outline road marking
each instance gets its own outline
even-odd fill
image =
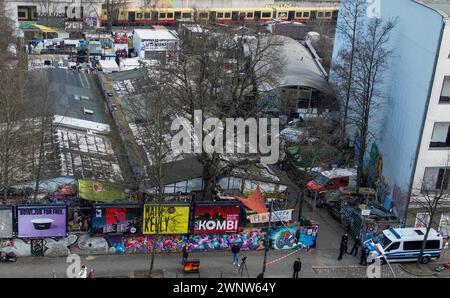
[[[83,70],[82,74],[86,81],[86,83],[88,87],[86,88],[90,89],[91,89],[91,88],[88,77],[84,71]]]
[[[80,80],[81,84],[83,88],[86,88],[83,81],[81,74],[82,73],[78,73],[78,76]]]

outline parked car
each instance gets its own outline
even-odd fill
[[[316,191],[319,197],[323,192],[325,192],[336,190],[342,187],[356,187],[357,170],[353,168],[348,169],[342,168],[338,168],[332,170],[324,171],[316,176],[306,184],[308,189],[307,194],[311,197],[315,196]]]

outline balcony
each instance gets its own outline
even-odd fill
[[[450,148],[450,122],[438,122],[434,124],[433,132],[430,144],[430,148]]]
[[[443,86],[439,102],[441,104],[450,104],[450,76],[445,76]]]

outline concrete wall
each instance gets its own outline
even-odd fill
[[[422,123],[432,79],[436,55],[438,50],[442,25],[442,17],[436,12],[411,0],[381,0],[381,18],[385,20],[397,20],[397,24],[391,35],[388,47],[394,50],[394,55],[389,62],[389,68],[385,75],[384,83],[380,88],[385,94],[385,98],[375,99],[383,105],[371,118],[370,126],[374,137],[371,141],[376,143],[383,161],[382,178],[392,200],[391,206],[396,214],[403,218],[407,207],[411,176],[414,169],[414,163],[417,147],[420,141]],[[334,60],[343,45],[338,33],[333,54]],[[332,80],[334,73],[330,73]],[[337,21],[342,23],[342,18]],[[349,132],[354,134],[354,130]],[[367,146],[369,151],[371,146]]]

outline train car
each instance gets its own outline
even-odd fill
[[[332,5],[328,6],[303,6],[252,8],[213,8],[209,9],[205,8],[200,9],[188,8],[155,8],[155,9],[135,7],[120,9],[117,16],[114,18],[113,25],[158,25],[169,25],[183,21],[215,22],[225,24],[223,23],[243,22],[247,23],[254,22],[259,22],[263,23],[275,19],[281,21],[296,21],[306,23],[312,21],[336,21],[338,14],[338,7]],[[101,23],[103,26],[107,24],[107,11],[103,7],[101,19]]]
[[[276,14],[276,19],[280,21],[296,21],[305,23],[316,20],[321,21],[333,21],[333,12],[338,10],[331,7],[293,7],[291,8],[275,8]]]
[[[17,9],[17,13],[18,21],[36,21],[37,19],[37,10],[36,6],[18,6]]]

